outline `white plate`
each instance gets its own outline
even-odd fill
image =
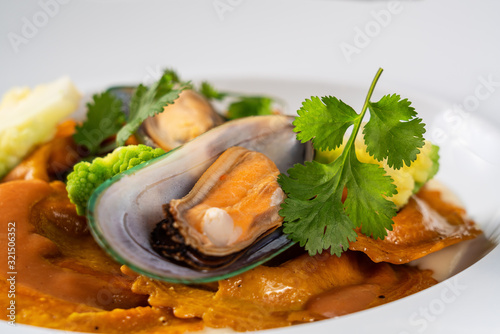
[[[462,198],[469,212],[485,230],[488,238],[497,243],[500,218],[498,193],[500,178],[497,171],[500,167],[500,118],[497,114],[500,104],[500,91],[496,83],[500,80],[500,45],[496,43],[500,22],[496,17],[500,4],[484,1],[465,4],[454,1],[401,2],[402,12],[390,15],[390,22],[381,28],[349,63],[340,50],[342,43],[354,43],[358,31],[377,24],[376,16],[389,8],[386,2],[289,1],[255,1],[223,0],[196,1],[93,1],[83,2],[55,0],[0,2],[0,62],[2,70],[0,93],[15,85],[34,85],[68,73],[82,90],[87,91],[114,84],[149,80],[165,66],[178,68],[184,78],[209,79],[220,87],[273,94],[285,98],[293,111],[303,99],[312,95],[334,95],[359,108],[372,77],[379,65],[385,68],[375,95],[396,92],[410,99],[428,124],[428,138],[441,144],[442,167],[438,177]],[[336,319],[270,331],[285,334],[310,332],[327,333],[346,331],[356,333],[437,333],[500,332],[500,286],[500,247],[495,247],[479,261],[453,277],[431,288],[393,303]],[[19,325],[14,329],[1,322],[0,332],[31,334],[55,331]],[[476,101],[480,103],[469,112],[456,114],[453,110],[455,104]],[[26,39],[16,49],[10,41],[14,33]],[[222,14],[215,6],[222,2],[230,5]],[[41,3],[58,3],[51,12]],[[37,22],[28,37],[24,27]],[[484,252],[480,248],[472,257],[478,259]],[[488,87],[482,84],[487,80],[494,82]]]

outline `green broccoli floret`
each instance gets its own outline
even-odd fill
[[[440,166],[439,161],[440,156],[439,155],[439,146],[435,145],[432,145],[429,152],[428,151],[428,156],[432,163],[432,165],[425,180],[415,181],[415,185],[413,191],[414,194],[418,192],[422,186],[436,175],[438,171]]]
[[[72,173],[68,175],[66,188],[71,202],[75,204],[79,215],[85,215],[89,199],[94,190],[105,181],[116,175],[136,166],[166,153],[160,148],[154,149],[148,146],[142,145],[129,145],[131,146],[120,147],[116,149],[103,158],[96,158],[91,163],[87,162],[81,162],[75,165]]]

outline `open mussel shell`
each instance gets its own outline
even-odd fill
[[[250,269],[272,258],[293,244],[282,232],[281,228],[261,238],[248,248],[239,253],[235,259],[221,267],[205,270],[198,270],[174,263],[162,257],[152,249],[150,237],[157,224],[164,219],[163,205],[176,198],[181,198],[188,193],[205,170],[229,147],[238,146],[263,153],[275,162],[280,172],[284,173],[296,163],[301,163],[312,158],[312,148],[309,143],[303,144],[296,140],[296,135],[293,131],[293,117],[273,115],[243,118],[226,123],[211,130],[180,147],[160,157],[129,170],[107,181],[96,190],[90,199],[88,215],[91,230],[98,243],[119,262],[128,266],[135,271],[153,278],[178,283],[201,283],[214,281],[229,277]]]

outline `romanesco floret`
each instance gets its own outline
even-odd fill
[[[142,145],[129,145],[131,146],[120,147],[116,149],[103,158],[96,158],[91,163],[87,162],[81,162],[75,165],[72,173],[69,174],[67,180],[67,189],[69,198],[76,206],[78,215],[85,215],[89,199],[94,190],[105,181],[116,175],[136,166],[166,153],[160,148],[154,149],[148,146]]]
[[[386,161],[379,162],[374,157],[369,155],[365,144],[362,135],[358,135],[355,143],[357,159],[364,163],[368,163],[377,164],[384,168],[387,174],[393,179],[394,183],[397,187],[397,194],[387,198],[395,204],[399,208],[403,207],[408,201],[411,196],[415,193],[429,180],[434,177],[439,168],[439,161],[438,146],[434,145],[429,141],[425,141],[425,145],[421,148],[416,160],[412,162],[410,166],[405,166],[399,170],[389,167]],[[340,155],[343,150],[343,145],[336,149],[329,151],[318,151],[316,155],[316,160],[323,163],[328,163],[334,161]]]

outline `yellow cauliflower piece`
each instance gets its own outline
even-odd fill
[[[52,82],[38,86],[31,90],[27,88],[14,88],[7,92],[0,103],[0,178],[4,176],[8,171],[19,163],[29,153],[37,146],[52,139],[56,132],[56,125],[78,108],[81,96],[69,78],[64,77]]]
[[[398,209],[404,206],[412,195],[426,182],[436,174],[439,167],[438,158],[438,147],[434,145],[429,141],[425,140],[425,145],[421,148],[416,160],[409,166],[405,166],[398,170],[388,166],[386,160],[380,162],[368,154],[366,145],[360,132],[356,139],[355,145],[356,149],[356,155],[359,161],[365,163],[377,164],[384,168],[387,174],[392,177],[397,188],[397,194],[391,197],[386,197],[396,205]],[[336,149],[329,151],[316,151],[316,160],[323,163],[329,163],[335,160],[343,152],[343,145]]]

